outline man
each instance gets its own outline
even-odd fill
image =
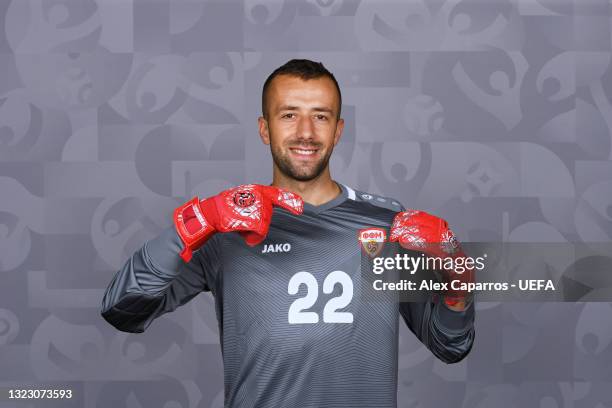
[[[360,273],[362,250],[356,235],[365,229],[381,228],[404,247],[444,256],[443,248],[452,247],[445,253],[463,257],[445,221],[424,212],[407,211],[395,200],[358,192],[331,179],[328,161],[343,132],[344,122],[340,115],[341,93],[334,76],[319,63],[306,60],[291,60],[271,74],[264,84],[259,131],[263,143],[270,145],[273,161],[273,181],[271,186],[246,185],[227,190],[202,202],[196,197],[175,210],[174,226],[148,242],[129,259],[110,284],[103,301],[102,316],[121,331],[143,332],[155,318],[180,306],[202,291],[211,291],[215,298],[224,365],[225,399],[226,407],[396,407],[398,324],[400,314],[410,329],[437,357],[448,363],[460,361],[470,351],[474,337],[474,304],[465,293],[448,293],[439,298],[433,295],[421,302],[379,302],[366,299],[367,283]]]

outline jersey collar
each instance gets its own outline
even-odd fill
[[[304,212],[308,212],[318,214],[328,209],[338,206],[349,198],[350,194],[349,188],[340,183],[335,183],[340,187],[341,191],[336,197],[331,200],[327,202],[317,206],[304,202]]]

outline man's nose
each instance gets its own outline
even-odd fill
[[[310,139],[314,136],[312,118],[309,116],[303,116],[298,119],[297,136],[301,138],[305,138]]]

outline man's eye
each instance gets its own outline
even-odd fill
[[[317,115],[317,117],[316,115],[317,119],[322,120],[327,120],[327,117],[324,115]]]
[[[292,118],[296,115],[293,113],[287,113],[283,115],[282,114],[282,118]]]

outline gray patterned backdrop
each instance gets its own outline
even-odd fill
[[[270,152],[259,140],[256,127],[262,82],[273,69],[295,56],[321,61],[336,75],[343,90],[346,130],[331,162],[334,178],[355,188],[400,199],[406,207],[426,209],[448,219],[462,241],[553,242],[610,241],[612,234],[612,13],[606,0],[369,0],[0,0],[0,387],[72,387],[76,396],[70,401],[12,402],[3,397],[0,407],[223,407],[222,364],[212,297],[204,293],[175,312],[158,319],[144,335],[118,332],[98,316],[102,292],[118,268],[134,250],[171,223],[171,210],[191,195],[207,196],[242,182],[270,182]],[[399,407],[529,407],[612,407],[612,303],[486,303],[478,304],[476,345],[467,359],[450,367],[436,360],[402,324],[400,344]],[[612,254],[601,259],[612,271]]]

